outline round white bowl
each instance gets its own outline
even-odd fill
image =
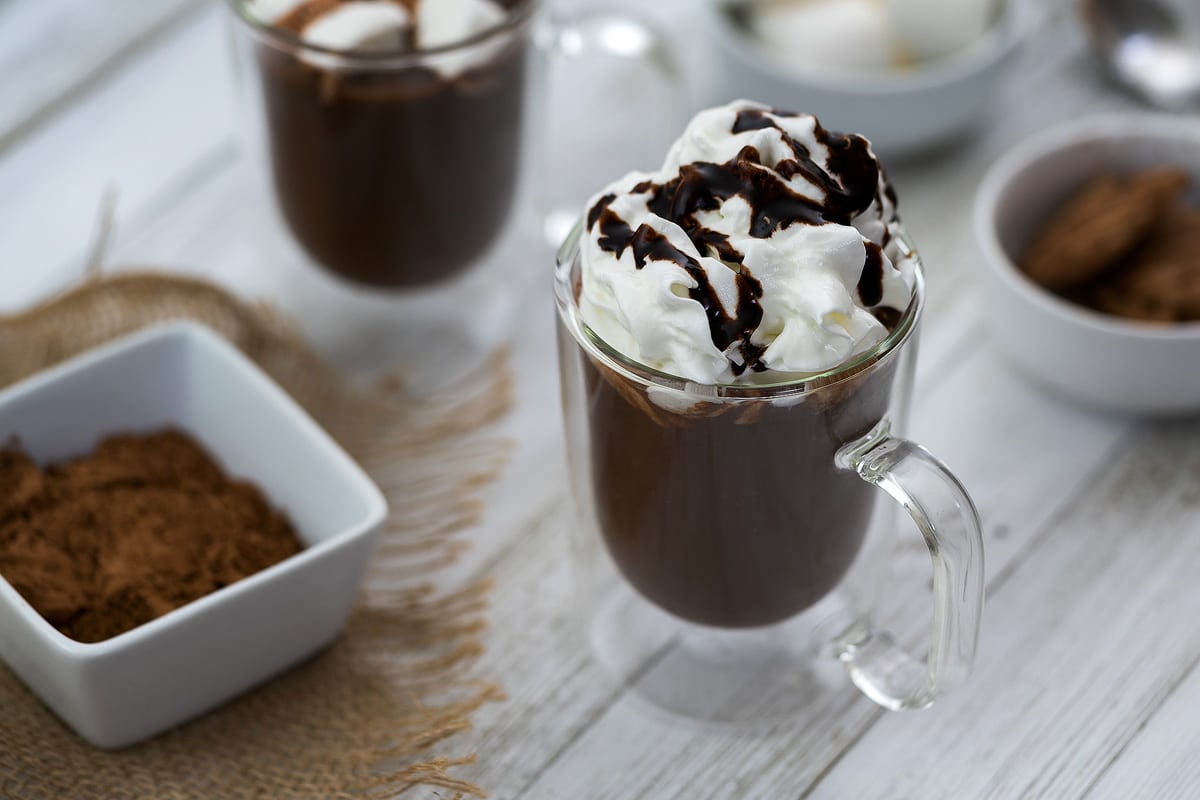
[[[1190,169],[1196,177],[1189,200],[1200,203],[1200,135],[1194,121],[1154,115],[1125,115],[1078,120],[1044,131],[1019,144],[993,165],[980,186],[975,205],[975,227],[980,249],[981,308],[999,349],[1015,367],[1035,380],[1085,404],[1104,409],[1142,415],[1180,415],[1200,411],[1200,323],[1161,324],[1122,319],[1078,306],[1045,290],[1021,273],[1014,263],[1048,217],[1090,179],[1117,171],[1129,171],[1170,164]]]
[[[702,3],[714,59],[709,68],[705,101],[714,104],[745,96],[781,108],[815,114],[827,128],[863,134],[871,141],[875,152],[890,160],[923,153],[965,136],[986,119],[1004,73],[1032,24],[1030,7],[1022,0],[1005,0],[1002,16],[982,39],[968,48],[907,71],[868,77],[847,77],[805,73],[777,63],[762,54],[752,37],[732,21],[725,9],[730,0],[708,0]]]

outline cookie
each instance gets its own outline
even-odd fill
[[[1085,284],[1106,272],[1126,256],[1155,229],[1161,218],[1190,180],[1188,172],[1175,168],[1162,168],[1132,175],[1103,177],[1090,184],[1061,210],[1035,240],[1020,262],[1021,269],[1038,283],[1053,291],[1069,291]]]
[[[1156,321],[1200,321],[1200,211],[1176,206],[1151,235],[1129,257],[1126,262],[1095,287],[1093,301],[1098,310],[1134,318]]]

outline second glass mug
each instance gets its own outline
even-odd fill
[[[256,20],[249,0],[228,0],[235,20],[235,45],[244,102],[256,149],[265,149],[274,201],[293,238],[316,264],[359,285],[400,289],[444,283],[479,262],[503,231],[515,202],[528,94],[534,95],[533,133],[542,133],[539,91],[528,92],[530,55],[571,58],[605,56],[641,62],[674,87],[679,79],[660,39],[643,23],[606,12],[552,20],[540,13],[541,0],[506,0],[504,22],[457,43],[393,54],[341,52],[306,43],[294,35]]]
[[[967,493],[945,466],[922,448],[894,434],[905,422],[924,294],[921,266],[908,241],[896,242],[914,257],[916,280],[911,303],[887,338],[872,350],[829,372],[771,385],[697,385],[635,363],[601,341],[578,316],[580,228],[576,228],[559,253],[556,275],[559,350],[569,469],[577,514],[572,543],[576,613],[598,659],[646,700],[687,716],[719,721],[761,720],[806,704],[834,678],[821,665],[841,662],[856,687],[886,709],[922,708],[966,679],[974,661],[983,597],[983,547],[978,515]],[[912,656],[876,621],[893,551],[895,515],[874,509],[881,488],[906,510],[928,546],[933,566],[932,634],[925,659]]]

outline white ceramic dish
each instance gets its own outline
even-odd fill
[[[975,209],[975,228],[980,247],[981,309],[1004,356],[1022,372],[1065,395],[1092,406],[1127,413],[1155,415],[1176,415],[1200,411],[1200,323],[1161,325],[1121,319],[1093,311],[1057,297],[1029,280],[1013,263],[1048,216],[1089,179],[1115,171],[1128,171],[1169,164],[1190,168],[1200,187],[1200,138],[1194,121],[1151,114],[1078,120],[1046,131],[1021,143],[994,164],[979,188]],[[1193,188],[1191,201],[1200,203],[1200,190]]]
[[[964,136],[986,119],[1001,79],[1032,22],[1024,0],[1006,0],[1001,17],[983,39],[962,52],[945,56],[907,72],[871,77],[842,77],[804,73],[778,64],[761,54],[754,40],[724,10],[731,0],[706,0],[703,4],[709,40],[714,44],[707,102],[715,105],[741,96],[786,109],[815,114],[827,128],[859,133],[871,140],[875,152],[890,160],[920,153]]]
[[[147,330],[81,356],[0,392],[0,441],[15,435],[37,461],[50,462],[86,454],[107,434],[175,426],[189,432],[219,460],[228,473],[253,481],[290,517],[306,547],[297,555],[123,634],[88,645],[67,638],[45,621],[7,582],[0,578],[0,656],[51,709],[88,741],[102,748],[120,748],[179,724],[256,685],[328,644],[343,627],[386,513],[384,497],[367,476],[317,424],[240,352],[207,328],[183,322]]]

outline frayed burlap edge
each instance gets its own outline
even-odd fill
[[[392,512],[358,607],[340,641],[318,657],[199,720],[129,750],[109,754],[89,747],[53,716],[3,667],[0,675],[0,796],[22,800],[65,797],[142,798],[329,798],[397,795],[425,787],[434,798],[486,797],[484,790],[454,776],[474,755],[451,752],[453,736],[468,728],[478,707],[503,698],[499,687],[475,674],[486,620],[487,582],[448,594],[422,582],[455,559],[463,544],[454,535],[480,519],[480,489],[499,476],[509,445],[485,432],[511,404],[511,386],[506,360],[499,356],[479,373],[437,396],[412,397],[398,379],[358,388],[306,344],[292,323],[267,306],[244,302],[208,282],[150,272],[124,273],[92,280],[19,315],[0,318],[0,387],[119,335],[159,322],[180,319],[198,320],[219,331],[270,374],[325,426],[370,473],[390,499]]]

